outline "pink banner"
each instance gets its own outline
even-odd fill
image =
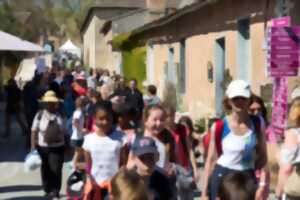
[[[298,75],[299,59],[299,51],[300,37],[296,36],[300,34],[300,27],[272,27],[268,29],[269,36],[268,34],[268,52],[267,56],[268,68],[268,75],[273,77],[296,76]]]
[[[269,75],[275,77],[273,80],[273,103],[272,118],[271,123],[268,129],[274,139],[277,138],[283,138],[288,110],[287,102],[288,98],[288,81],[286,76],[297,76],[298,72],[299,60],[299,46],[295,46],[295,38],[290,36],[291,34],[291,29],[284,29],[287,27],[291,26],[291,18],[289,16],[285,17],[279,18],[272,20],[273,27],[269,28],[270,53],[269,51],[268,69]],[[297,56],[293,56],[282,59],[283,58],[278,59],[278,55],[283,55],[290,53],[294,55],[295,50]],[[298,26],[293,31],[298,35]],[[288,50],[283,54],[282,52],[282,48]]]
[[[287,78],[283,77],[279,77],[281,78],[274,78],[273,85],[273,106],[272,117],[271,126],[276,136],[282,137],[284,132],[286,121],[288,111],[287,108],[287,102],[288,92],[287,88],[288,84]]]
[[[290,26],[291,24],[291,17],[289,16],[284,16],[286,17],[281,17],[273,19],[272,22],[272,26],[275,27]]]
[[[291,27],[269,27],[268,29],[268,33],[273,35],[276,36],[292,36],[290,35],[300,36],[300,27],[298,26],[293,26]]]

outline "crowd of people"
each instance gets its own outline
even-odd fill
[[[62,184],[62,170],[66,147],[71,146],[74,150],[72,165],[74,172],[85,175],[84,183],[76,195],[83,199],[152,200],[190,200],[194,199],[194,190],[201,178],[202,184],[200,199],[217,200],[265,200],[269,197],[270,175],[271,171],[268,162],[267,142],[274,144],[278,152],[279,177],[275,192],[278,199],[296,199],[300,197],[300,179],[299,174],[300,148],[300,97],[294,98],[289,111],[288,125],[281,147],[276,142],[276,137],[266,130],[269,125],[267,118],[267,112],[262,99],[252,93],[248,82],[240,80],[234,80],[228,85],[224,102],[224,117],[212,119],[204,138],[195,137],[193,121],[188,115],[175,121],[176,108],[157,97],[157,88],[153,85],[147,86],[145,96],[138,88],[136,79],[127,80],[116,73],[110,74],[109,70],[93,69],[87,74],[79,65],[73,71],[58,66],[54,66],[42,73],[36,74],[33,80],[25,85],[22,92],[14,81],[10,80],[6,89],[7,96],[5,137],[9,137],[10,115],[15,114],[26,138],[28,147],[32,150],[37,150],[42,160],[41,177],[45,196],[51,198],[59,198]],[[205,161],[204,173],[201,177],[196,163],[195,150],[202,142]],[[72,200],[73,185],[68,185],[68,196]],[[21,117],[21,99],[23,99],[25,120]]]

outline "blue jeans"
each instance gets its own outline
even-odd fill
[[[218,193],[221,181],[224,176],[230,173],[236,172],[238,171],[234,170],[216,164],[210,179],[209,190],[209,199],[211,200],[215,200],[218,195]],[[256,184],[256,182],[255,173],[254,169],[252,170],[245,170],[244,172],[250,175],[251,178],[252,176]]]

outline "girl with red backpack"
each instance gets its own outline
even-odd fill
[[[202,200],[208,199],[215,200],[218,196],[218,191],[222,177],[230,173],[241,172],[250,175],[256,183],[255,172],[256,169],[261,170],[261,174],[260,181],[257,185],[256,196],[255,200],[261,200],[263,195],[264,188],[266,184],[266,172],[267,158],[266,145],[264,135],[264,127],[259,125],[260,121],[248,114],[248,108],[250,101],[250,97],[251,93],[249,84],[242,80],[235,80],[230,83],[226,91],[227,98],[224,101],[224,106],[228,114],[222,120],[218,120],[212,125],[211,132],[211,136],[206,163],[205,164],[204,179],[202,195]],[[209,182],[209,176],[210,178],[210,185]]]

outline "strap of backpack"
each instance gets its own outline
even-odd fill
[[[261,121],[259,117],[251,115],[251,119],[254,125],[254,131],[256,135],[261,133]]]
[[[220,119],[215,122],[216,126],[215,133],[215,143],[218,156],[219,156],[223,153],[222,148],[222,136],[224,125],[224,121],[221,119]]]
[[[38,110],[38,114],[37,119],[40,121],[42,117],[43,111],[44,110],[40,110],[39,112]]]

